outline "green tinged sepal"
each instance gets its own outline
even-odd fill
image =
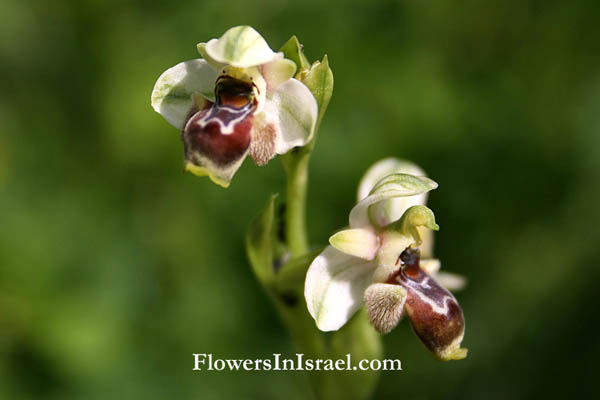
[[[400,197],[407,197],[420,195],[438,187],[436,182],[426,177],[420,177],[408,174],[400,173],[394,173],[383,178],[373,187],[368,196],[361,200],[351,211],[349,218],[350,228],[363,228],[369,226],[380,227],[377,222],[377,215],[372,215],[376,210],[371,210],[372,205]]]
[[[434,181],[426,177],[421,177],[403,173],[395,173],[386,176],[379,181],[377,183],[370,192],[369,195],[388,192],[392,191],[402,193],[398,196],[411,196],[421,194],[437,188],[438,184]]]
[[[241,68],[246,68],[265,64],[274,60],[280,56],[273,52],[264,39],[256,30],[249,26],[244,25],[231,28],[224,33],[220,38],[212,39],[205,43],[198,43],[197,48],[202,57],[215,66],[226,65]]]

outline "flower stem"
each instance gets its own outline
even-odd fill
[[[272,293],[277,307],[298,352],[312,359],[343,359],[350,353],[355,360],[380,358],[382,354],[382,344],[379,336],[370,325],[365,312],[360,312],[342,329],[328,336],[316,328],[314,321],[307,311],[307,307],[303,297],[303,280],[313,255],[308,255],[309,247],[306,229],[306,198],[308,178],[308,164],[313,147],[312,144],[287,154],[281,159],[287,178],[287,199],[285,227],[287,248],[292,259],[297,257],[308,258],[301,271],[296,294],[300,300],[293,306],[281,302],[276,296],[278,284],[274,284]],[[314,371],[308,374],[315,399],[342,400],[363,400],[369,397],[375,389],[379,375],[379,371],[362,371],[349,373],[345,371],[328,372],[324,371]]]
[[[286,239],[291,257],[296,257],[304,254],[308,252],[309,248],[306,229],[306,200],[308,177],[308,165],[311,153],[310,149],[295,149],[283,159],[283,165],[287,176],[286,211],[285,227]]]

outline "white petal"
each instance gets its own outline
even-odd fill
[[[368,260],[372,260],[375,256],[379,245],[379,241],[377,235],[372,230],[364,229],[348,229],[336,233],[329,238],[329,241],[332,246],[346,254],[361,258]]]
[[[357,196],[359,201],[367,197],[377,182],[386,176],[395,173],[401,173],[419,176],[426,176],[425,172],[415,164],[408,161],[395,158],[387,158],[377,162],[371,166],[363,176],[359,184]],[[371,207],[370,212],[371,216],[375,219],[378,225],[384,226],[400,218],[406,209],[414,205],[425,205],[428,194],[424,193],[420,195],[408,197],[401,197],[382,202]]]
[[[346,255],[329,245],[312,263],[307,273],[305,285],[305,296],[309,312],[314,319],[319,329],[323,331],[332,331],[337,330],[343,326],[358,309],[362,305],[364,291],[371,282],[371,277],[375,266],[374,262],[368,262],[359,258]]]
[[[290,79],[278,86],[277,90],[268,92],[263,112],[265,116],[265,121],[274,126],[277,134],[276,153],[283,154],[287,152],[294,147],[304,145],[312,138],[317,120],[318,108],[316,101],[308,88],[303,84],[295,79]]]
[[[264,39],[256,30],[249,26],[238,26],[228,30],[218,39],[212,39],[203,46],[198,46],[199,51],[204,51],[208,57],[209,61],[215,61],[221,64],[242,68],[250,67],[268,63],[278,58],[283,58],[283,54],[273,52]]]
[[[397,173],[385,177],[378,182],[367,197],[361,200],[351,211],[349,219],[351,228],[364,228],[370,226],[373,222],[383,226],[387,224],[380,224],[387,221],[380,221],[375,219],[373,215],[369,216],[369,208],[373,205],[383,201],[399,198],[406,198],[413,197],[420,200],[422,194],[426,193],[431,190],[437,188],[438,184],[429,178]]]
[[[214,85],[217,77],[217,72],[204,60],[196,59],[180,63],[169,69],[160,76],[155,85],[151,97],[151,103],[154,110],[162,115],[167,121],[180,130],[182,129],[190,112],[194,107],[194,96],[198,95],[211,100],[213,96]]]

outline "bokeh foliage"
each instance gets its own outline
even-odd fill
[[[182,150],[176,131],[149,108],[150,91],[159,73],[178,62],[197,57],[196,43],[219,35],[232,25],[251,24],[276,48],[296,33],[311,60],[328,54],[337,84],[312,159],[308,216],[313,245],[323,245],[333,230],[345,225],[361,173],[374,161],[387,156],[405,157],[419,164],[441,185],[429,198],[441,229],[436,235],[436,253],[445,269],[469,276],[470,287],[459,295],[468,322],[464,345],[471,351],[465,361],[442,364],[429,357],[405,322],[385,338],[387,357],[402,359],[404,372],[383,373],[376,398],[481,399],[572,397],[591,391],[598,356],[596,303],[600,236],[600,99],[599,4],[596,0],[444,1],[227,1],[3,0],[0,15],[0,222],[0,399],[202,398],[304,399],[307,385],[300,373],[254,372],[192,372],[192,353],[210,353],[223,358],[265,358],[276,352],[291,356],[294,350],[244,258],[244,230],[272,193],[283,187],[283,174],[277,159],[260,170],[247,161],[227,191],[182,171]]]

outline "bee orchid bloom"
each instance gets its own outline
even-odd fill
[[[220,38],[196,45],[202,58],[180,63],[164,72],[156,82],[151,98],[152,107],[180,131],[184,146],[185,169],[199,176],[207,176],[214,182],[224,187],[229,186],[231,179],[248,154],[259,165],[264,165],[277,154],[284,154],[294,147],[306,145],[313,136],[318,114],[318,106],[310,90],[301,82],[293,78],[297,68],[295,62],[284,58],[283,53],[273,51],[259,33],[249,26],[240,26],[229,29]]]
[[[312,263],[306,276],[305,296],[309,312],[320,330],[331,331],[340,329],[364,303],[372,325],[381,333],[388,333],[407,314],[415,331],[424,344],[438,358],[444,360],[465,358],[467,351],[459,347],[464,333],[464,318],[456,299],[441,283],[457,289],[465,283],[459,276],[439,273],[440,261],[431,258],[432,236],[428,231],[438,229],[433,212],[424,205],[428,191],[437,188],[437,183],[425,177],[423,171],[414,164],[394,159],[385,159],[370,168],[359,186],[359,201],[350,213],[349,222],[350,227],[335,234],[330,239],[330,244]],[[423,249],[423,260],[417,246]]]

